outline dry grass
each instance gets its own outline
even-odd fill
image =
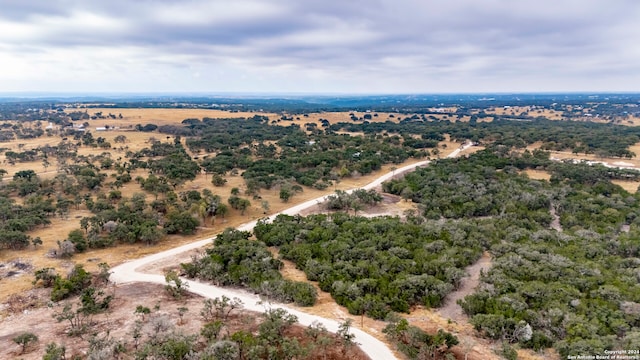
[[[505,115],[514,116],[518,116],[524,113],[529,114],[526,116],[537,117],[541,116],[551,120],[564,120],[565,118],[562,112],[549,109],[541,109],[535,108],[528,106],[514,106],[505,108],[503,107],[497,107],[484,110],[488,114]]]
[[[121,128],[133,127],[137,124],[143,124],[152,123],[158,125],[180,124],[181,121],[188,118],[196,118],[201,119],[205,117],[214,118],[247,118],[252,117],[257,114],[268,116],[274,120],[278,115],[271,113],[241,112],[233,112],[221,110],[197,109],[154,109],[150,108],[138,109],[134,108],[128,109],[94,108],[89,109],[66,109],[66,113],[77,111],[87,111],[88,115],[93,115],[98,112],[102,112],[105,116],[110,113],[116,115],[122,114],[123,119],[105,119],[87,120],[91,125],[91,127],[102,126],[117,126]],[[84,122],[85,120],[80,121],[80,123]]]
[[[632,181],[616,180],[612,180],[611,182],[622,187],[624,189],[630,193],[636,193],[638,189],[640,186],[640,181]]]
[[[626,158],[606,157],[602,157],[592,154],[587,154],[581,153],[577,154],[567,151],[550,151],[551,158],[560,159],[571,159],[604,162],[612,166],[634,167],[640,169],[640,157],[640,143],[637,143],[629,147],[630,151],[634,152],[637,156],[630,159]],[[526,147],[527,150],[531,151],[538,149],[542,146],[542,142],[537,142]]]
[[[550,180],[551,176],[549,172],[541,170],[528,169],[524,171],[523,171],[530,179],[539,180]]]
[[[632,116],[628,118],[619,122],[621,125],[636,126],[640,126],[640,117]]]

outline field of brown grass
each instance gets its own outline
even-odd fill
[[[531,179],[540,180],[547,180],[547,181],[551,178],[551,174],[546,171],[540,170],[539,170],[528,169],[523,172]]]
[[[122,128],[133,127],[137,124],[143,124],[152,123],[159,126],[162,125],[179,124],[182,120],[190,118],[196,118],[201,119],[205,117],[214,118],[238,118],[242,117],[246,118],[253,117],[255,114],[268,116],[273,119],[277,119],[278,115],[272,113],[244,112],[234,112],[222,110],[204,109],[175,109],[135,108],[125,109],[103,108],[69,108],[65,110],[68,113],[76,111],[87,112],[90,116],[100,112],[104,115],[112,114],[117,115],[122,114],[123,119],[105,119],[87,120],[91,125],[91,127],[102,126],[118,126]]]
[[[529,106],[514,106],[510,107],[499,107],[491,108],[484,111],[488,114],[505,115],[518,116],[523,113],[527,113],[527,116],[536,117],[541,116],[546,118],[550,120],[561,120],[565,119],[562,111],[561,112],[549,109],[542,109],[536,108]]]

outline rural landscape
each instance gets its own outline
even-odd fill
[[[640,217],[640,159],[640,97],[628,94],[483,96],[481,97],[346,97],[338,99],[229,99],[44,100],[4,99],[0,104],[1,147],[0,302],[2,358],[89,359],[360,359],[394,357],[402,359],[556,359],[636,348],[640,343]]]
[[[108,0],[0,0],[0,360],[640,360],[640,2],[636,0],[440,1],[408,0]]]

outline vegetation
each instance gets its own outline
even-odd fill
[[[512,357],[518,347],[538,349],[554,346],[561,355],[629,348],[638,344],[640,320],[638,195],[629,194],[609,180],[640,180],[640,172],[588,164],[551,161],[548,150],[628,158],[636,156],[628,147],[640,141],[640,128],[613,125],[638,115],[634,96],[611,95],[609,100],[595,101],[578,94],[560,102],[546,96],[524,97],[531,111],[496,115],[491,108],[510,101],[504,94],[490,104],[472,97],[419,100],[403,98],[393,103],[376,99],[318,100],[326,105],[280,101],[267,104],[251,101],[241,105],[219,99],[230,109],[277,109],[288,104],[290,112],[275,118],[186,119],[179,125],[138,124],[135,130],[172,135],[164,142],[152,139],[148,147],[136,152],[126,149],[127,137],[120,135],[113,142],[126,155],[115,157],[108,140],[88,132],[67,128],[75,122],[123,118],[112,113],[64,112],[64,105],[47,102],[0,103],[0,118],[19,121],[0,124],[0,142],[55,135],[36,120],[50,121],[62,128],[58,145],[2,150],[8,165],[35,163],[58,171],[52,178],[43,178],[33,170],[20,170],[10,177],[0,168],[0,233],[0,251],[19,250],[42,244],[42,239],[29,236],[34,229],[48,226],[55,215],[65,220],[83,206],[92,213],[80,220],[80,227],[58,238],[57,257],[122,243],[155,244],[167,234],[194,234],[199,227],[235,211],[244,214],[256,201],[267,214],[270,204],[260,198],[260,190],[271,189],[285,203],[306,187],[324,189],[346,177],[355,177],[410,158],[439,154],[438,143],[446,138],[483,144],[487,149],[465,159],[440,160],[401,179],[384,183],[383,190],[419,204],[419,212],[400,218],[363,219],[356,216],[363,206],[378,204],[382,197],[374,191],[337,192],[326,201],[327,210],[351,212],[305,217],[280,216],[272,223],[260,222],[255,230],[256,242],[249,233],[229,230],[219,236],[203,258],[182,266],[188,275],[224,285],[244,287],[273,300],[312,305],[318,297],[312,285],[283,279],[279,272],[283,264],[266,248],[271,245],[351,312],[384,320],[392,311],[407,312],[419,305],[436,308],[459,284],[465,268],[488,250],[494,259],[491,270],[483,274],[480,289],[460,302],[478,332],[503,343],[503,356]],[[249,332],[225,333],[226,311],[235,307],[232,299],[210,304],[210,319],[201,332],[208,346],[204,349],[194,336],[169,331],[165,320],[156,317],[146,343],[135,356],[174,358],[197,350],[216,358],[256,355],[276,358],[301,357],[312,350],[292,340],[272,339],[273,334],[284,335],[294,321],[288,314],[269,313],[264,335]],[[51,300],[58,301],[79,295],[79,303],[62,307],[56,316],[71,327],[69,333],[80,333],[94,314],[108,309],[111,300],[80,265],[65,277],[48,268],[35,271],[36,283],[52,288]],[[427,335],[401,321],[393,320],[384,332],[410,358],[447,356],[445,349],[457,342],[446,333]],[[224,189],[227,175],[240,174],[246,183],[224,198],[210,191],[184,190],[183,185],[204,170],[216,188]],[[353,107],[349,122],[294,125],[291,121],[311,110]],[[605,123],[548,120],[538,115],[542,109],[563,111],[565,119],[582,120],[587,112]],[[178,299],[186,289],[178,275],[167,274],[167,291]],[[95,338],[92,351],[118,352],[115,341]],[[123,185],[132,181],[133,171],[149,172],[135,179],[142,193],[123,195]],[[552,175],[549,182],[529,179],[521,172],[527,169],[545,170]],[[64,358],[65,348],[49,343],[45,358]],[[323,347],[322,330],[309,328],[309,334]],[[81,155],[81,148],[104,149],[103,154]],[[148,308],[140,308],[143,322],[152,317]],[[173,105],[160,102],[142,102],[141,107]],[[378,122],[384,109],[394,121]],[[24,338],[21,343],[24,351],[35,341]],[[198,101],[186,107],[211,107]],[[539,150],[529,151],[524,147],[539,143]],[[349,345],[348,330],[340,341]],[[363,132],[363,136],[348,135],[344,132]],[[434,110],[451,104],[455,109]]]
[[[412,306],[419,305],[438,307],[446,295],[457,287],[464,273],[462,269],[480,257],[481,245],[476,241],[474,228],[466,231],[456,229],[452,224],[427,226],[402,222],[399,218],[383,217],[370,219],[350,216],[343,212],[330,215],[315,215],[304,217],[280,215],[271,223],[259,222],[254,230],[257,239],[269,246],[278,246],[282,257],[295,263],[298,268],[304,271],[309,280],[316,281],[322,290],[331,293],[336,302],[347,307],[351,314],[366,314],[377,319],[384,319],[390,311],[408,312]]]
[[[409,324],[406,319],[393,319],[383,330],[389,340],[393,342],[403,354],[404,354],[410,359],[446,359],[447,355],[451,355],[449,349],[459,343],[457,338],[451,334],[440,329],[435,335],[430,335],[418,328]]]
[[[434,165],[385,184],[385,190],[400,193],[410,187],[425,217],[455,223],[458,229],[474,226],[484,231],[474,237],[485,249],[490,250],[494,258],[493,268],[481,277],[483,284],[477,293],[467,296],[461,303],[477,330],[492,338],[536,349],[555,346],[562,357],[579,352],[595,353],[603,349],[622,348],[637,335],[633,329],[639,325],[640,314],[637,310],[640,294],[636,273],[637,241],[637,215],[640,208],[639,199],[610,182],[607,177],[596,177],[604,170],[581,165],[559,163],[549,167],[553,172],[551,182],[532,180],[518,173],[513,161],[536,163],[535,157],[525,158],[512,153],[504,153],[498,148],[484,151],[465,159],[440,161]],[[549,230],[552,207],[564,231],[558,232]],[[621,231],[623,225],[629,226],[629,232]]]
[[[317,292],[311,284],[283,279],[279,271],[282,267],[282,262],[274,258],[264,243],[248,240],[252,233],[228,229],[216,237],[211,248],[207,249],[206,256],[189,263],[182,265],[188,276],[215,282],[218,286],[235,286],[248,288],[255,292],[264,296],[269,300],[273,300],[281,302],[293,302],[301,306],[310,306],[316,303],[317,297]]]
[[[28,348],[34,344],[38,342],[38,337],[34,334],[30,332],[25,332],[13,338],[13,341],[17,344],[21,346],[21,353],[24,354]]]

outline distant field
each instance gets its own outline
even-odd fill
[[[205,117],[214,118],[236,118],[243,117],[247,118],[256,115],[265,115],[271,118],[276,118],[277,114],[269,113],[247,112],[233,112],[221,110],[197,109],[173,109],[133,108],[120,109],[118,108],[79,108],[75,109],[65,109],[67,113],[77,111],[86,112],[90,115],[101,112],[105,115],[112,114],[117,115],[122,114],[123,119],[107,119],[87,120],[93,127],[106,125],[113,126],[119,126],[123,128],[127,126],[134,126],[137,124],[143,124],[152,123],[158,125],[176,124],[187,118],[196,118],[201,119]]]
[[[542,116],[547,118],[551,120],[563,120],[564,118],[563,114],[564,113],[549,109],[541,109],[533,108],[529,106],[513,106],[511,107],[498,107],[485,110],[486,114],[507,115],[518,116],[523,113],[527,113],[527,116],[535,117]]]

